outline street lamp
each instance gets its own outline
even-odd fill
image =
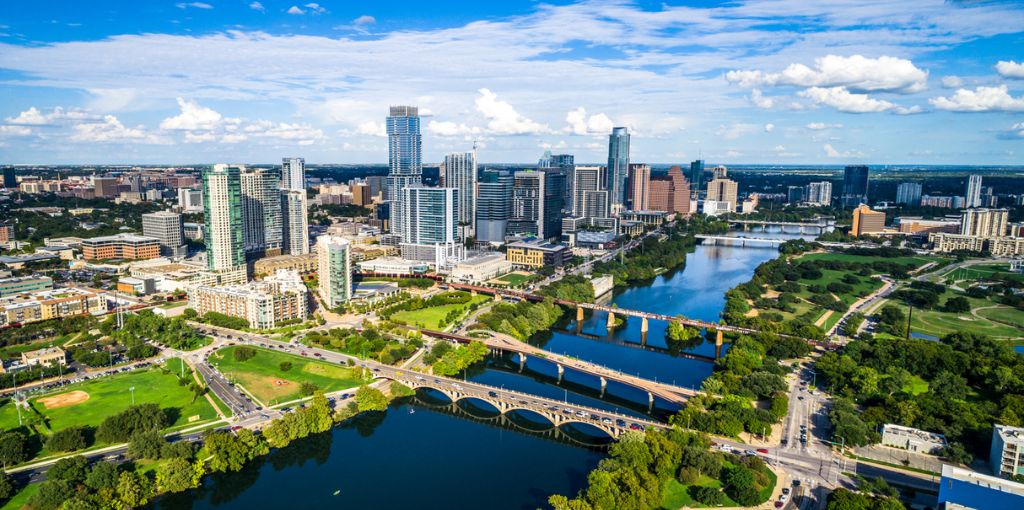
[[[135,387],[133,386],[132,385],[129,389],[131,396],[131,403],[134,407],[135,403],[134,398],[134,393]]]

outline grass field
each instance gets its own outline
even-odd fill
[[[261,401],[270,405],[295,399],[301,397],[301,384],[308,381],[326,392],[336,391],[358,386],[363,383],[357,370],[325,362],[264,349],[256,348],[257,355],[245,361],[235,360],[234,353],[238,346],[223,348],[210,356],[210,361],[232,380],[241,384]],[[280,369],[281,362],[292,362],[292,369],[285,371]]]
[[[671,479],[665,482],[663,493],[663,498],[660,510],[677,510],[681,508],[706,508],[708,507],[692,499],[688,492],[689,485],[683,485],[675,479]],[[768,471],[771,480],[769,486],[761,490],[760,494],[762,501],[768,501],[778,480],[774,472]],[[692,485],[719,488],[723,485],[718,480],[703,475]],[[725,494],[723,502],[723,507],[739,507],[739,505]],[[723,466],[732,466],[727,461]]]
[[[1,510],[18,510],[26,505],[30,497],[36,493],[39,489],[39,483],[34,483],[25,486],[7,501],[0,509]]]
[[[482,303],[491,299],[487,296],[481,295],[473,296],[469,303],[463,304],[454,304],[424,308],[419,310],[403,311],[394,313],[391,318],[394,320],[403,322],[409,325],[427,329],[436,330],[443,329],[439,322],[453,310],[467,310],[470,305],[474,303]]]
[[[995,339],[1011,340],[1024,338],[1024,311],[987,300],[967,297],[973,311],[960,314],[944,312],[939,310],[914,310],[911,325],[911,331],[939,337],[958,331],[969,331],[985,335]],[[948,290],[940,298],[940,304],[950,297],[963,294]]]
[[[957,282],[962,281],[976,281],[990,278],[996,275],[1008,277],[1015,280],[1024,281],[1024,274],[1009,272],[1009,264],[1001,263],[995,263],[991,264],[983,264],[953,269],[941,275],[941,281],[944,282],[948,279],[952,279]]]
[[[800,260],[829,260],[849,262],[854,262],[871,263],[880,261],[893,262],[899,264],[914,264],[917,268],[931,262],[942,260],[938,257],[924,256],[904,256],[891,258],[878,256],[866,256],[827,252],[825,253],[809,253],[801,256]]]
[[[511,286],[517,286],[530,281],[535,278],[533,274],[517,271],[493,279],[487,282],[496,285]]]

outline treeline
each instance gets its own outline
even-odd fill
[[[623,256],[623,260],[616,259],[605,262],[598,262],[593,265],[593,273],[598,274],[609,274],[613,276],[617,287],[653,278],[662,272],[682,267],[685,263],[687,254],[692,250],[696,243],[692,233],[684,234],[677,230],[667,233],[666,240],[661,240],[656,237],[647,237],[634,249]]]
[[[222,313],[211,311],[199,316],[195,310],[188,308],[183,313],[183,318],[187,320],[193,320],[204,323],[223,328],[239,330],[244,330],[249,328],[249,321],[243,318],[230,316]]]
[[[422,344],[422,340],[414,338],[403,341],[389,339],[379,329],[368,327],[361,332],[354,329],[335,328],[327,332],[313,331],[306,333],[304,340],[311,346],[321,347],[359,357],[376,360],[386,364],[393,364],[398,361],[410,357]]]
[[[751,506],[764,502],[762,491],[771,486],[772,477],[764,461],[755,456],[741,457],[726,453],[710,451],[711,442],[705,435],[674,428],[667,431],[648,430],[644,433],[632,431],[625,433],[609,449],[609,457],[601,461],[596,469],[589,474],[587,487],[572,499],[559,495],[552,495],[547,502],[556,510],[648,510],[661,507],[667,482],[673,479],[687,486],[689,495],[700,503],[710,506],[720,506],[727,503],[726,496],[738,505]],[[721,488],[694,484],[703,476],[721,480]]]
[[[432,364],[432,369],[434,374],[442,376],[452,376],[457,374],[472,365],[485,359],[489,351],[486,345],[478,341],[473,341],[468,344],[459,346],[455,348],[446,350],[440,357],[432,356],[434,360]],[[441,341],[437,345],[446,344],[448,342]]]
[[[549,296],[556,299],[590,303],[595,300],[593,285],[589,279],[583,276],[573,275],[566,275],[560,280],[546,286],[539,290],[538,293],[545,296]]]
[[[549,329],[561,316],[563,312],[560,306],[556,305],[551,298],[542,302],[532,303],[524,300],[514,304],[500,303],[492,307],[490,311],[479,316],[478,322],[490,330],[509,335],[520,340],[525,340],[536,332]]]
[[[135,358],[130,351],[141,348],[131,340],[140,338],[154,342],[163,344],[179,350],[191,350],[201,347],[205,342],[205,336],[195,331],[182,317],[166,318],[156,314],[149,310],[143,310],[136,313],[125,315],[122,328],[115,329],[116,322],[109,320],[101,324],[101,329],[126,347],[130,358]]]
[[[97,318],[91,315],[79,315],[75,316],[30,323],[17,327],[6,328],[0,336],[0,347],[22,344],[43,338],[56,337],[81,332],[86,332],[94,328],[99,322]]]
[[[988,452],[993,422],[1013,426],[1024,426],[1024,358],[1015,352],[1010,345],[968,332],[959,332],[945,336],[938,342],[919,339],[894,339],[865,336],[850,342],[841,351],[825,353],[816,364],[820,380],[828,385],[832,393],[848,400],[833,407],[832,416],[836,434],[845,437],[848,443],[860,445],[879,440],[875,432],[881,424],[893,423],[944,434],[955,449],[960,442],[971,452],[982,455]],[[927,383],[927,391],[918,395],[914,390],[916,377]]]
[[[317,392],[308,406],[286,414],[282,417],[273,421],[263,429],[263,435],[270,447],[279,448],[286,446],[292,441],[303,438],[315,433],[325,432],[331,428],[333,422],[331,409],[327,400],[323,393]]]

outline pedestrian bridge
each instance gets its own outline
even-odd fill
[[[545,419],[555,428],[568,424],[582,424],[589,425],[615,438],[629,430],[650,427],[667,428],[667,425],[647,419],[641,419],[604,410],[559,401],[538,396],[466,381],[461,381],[420,373],[397,370],[378,373],[376,377],[394,380],[414,389],[427,388],[442,394],[454,403],[468,399],[482,402],[491,406],[501,415],[516,411],[528,411]]]
[[[743,247],[750,246],[762,246],[772,247],[782,245],[784,240],[779,239],[748,237],[718,236],[712,235],[696,235],[695,238],[702,240],[702,244],[707,245],[739,246]]]

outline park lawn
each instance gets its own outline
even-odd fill
[[[891,258],[878,256],[865,256],[840,253],[826,252],[824,253],[808,253],[801,256],[800,259],[807,260],[828,260],[850,262],[856,262],[871,263],[879,261],[892,262],[899,264],[913,264],[918,268],[930,262],[936,262],[942,259],[938,257],[928,256],[904,256]]]
[[[19,510],[26,505],[28,501],[39,489],[40,483],[33,483],[23,487],[4,504],[0,509],[1,510]]]
[[[331,392],[359,386],[365,382],[357,370],[322,361],[260,348],[253,348],[256,352],[255,356],[245,361],[235,360],[234,352],[239,346],[232,346],[219,350],[210,357],[211,362],[231,380],[241,384],[262,402],[271,405],[300,398],[302,383],[307,382],[315,385],[325,392]],[[281,362],[292,362],[292,369],[285,371],[280,369]]]
[[[928,391],[929,387],[929,383],[919,376],[917,375],[911,375],[910,380],[903,386],[902,391],[914,396],[922,394]]]
[[[961,314],[945,312],[937,309],[931,310],[914,309],[911,321],[911,330],[917,332],[939,337],[958,331],[968,331],[1003,340],[1024,338],[1024,311],[996,303],[993,301],[968,297],[971,307],[976,313],[965,313]],[[939,299],[940,307],[948,298],[962,294],[948,289]]]
[[[660,510],[677,510],[681,508],[708,508],[707,506],[692,499],[688,492],[689,485],[684,485],[674,478],[666,481],[663,488],[663,498]],[[762,503],[770,498],[777,482],[777,475],[768,469],[770,483],[759,492]],[[721,481],[703,475],[692,485],[716,488],[721,488]],[[727,495],[723,495],[723,507],[736,507],[740,506]],[[731,462],[725,461],[722,467],[732,467]]]
[[[127,409],[133,403],[130,388],[134,387],[134,400],[136,404],[153,403],[176,411],[176,419],[171,425],[176,426],[216,419],[217,415],[205,398],[193,398],[193,393],[185,386],[178,385],[178,373],[165,373],[159,368],[141,369],[91,380],[64,387],[58,391],[32,398],[29,402],[33,409],[48,420],[50,428],[55,431],[74,426],[97,426],[107,417]],[[79,403],[49,410],[39,399],[68,394],[75,391],[80,391],[88,394],[88,399]]]
[[[493,279],[488,283],[507,286],[517,286],[530,281],[534,279],[534,275],[522,272],[513,272]]]
[[[994,263],[992,264],[984,264],[971,266],[964,268],[953,269],[945,273],[941,277],[943,281],[952,278],[956,281],[974,281],[988,279],[994,276],[1001,276],[1020,281],[1024,281],[1024,274],[1009,272],[1009,264],[1003,263]]]
[[[444,329],[439,323],[453,310],[463,310],[463,316],[472,304],[485,302],[491,299],[487,296],[481,295],[477,295],[472,297],[468,303],[437,306],[429,307],[417,310],[405,310],[394,313],[391,318],[396,321],[402,322],[409,325],[426,329],[437,330]]]

